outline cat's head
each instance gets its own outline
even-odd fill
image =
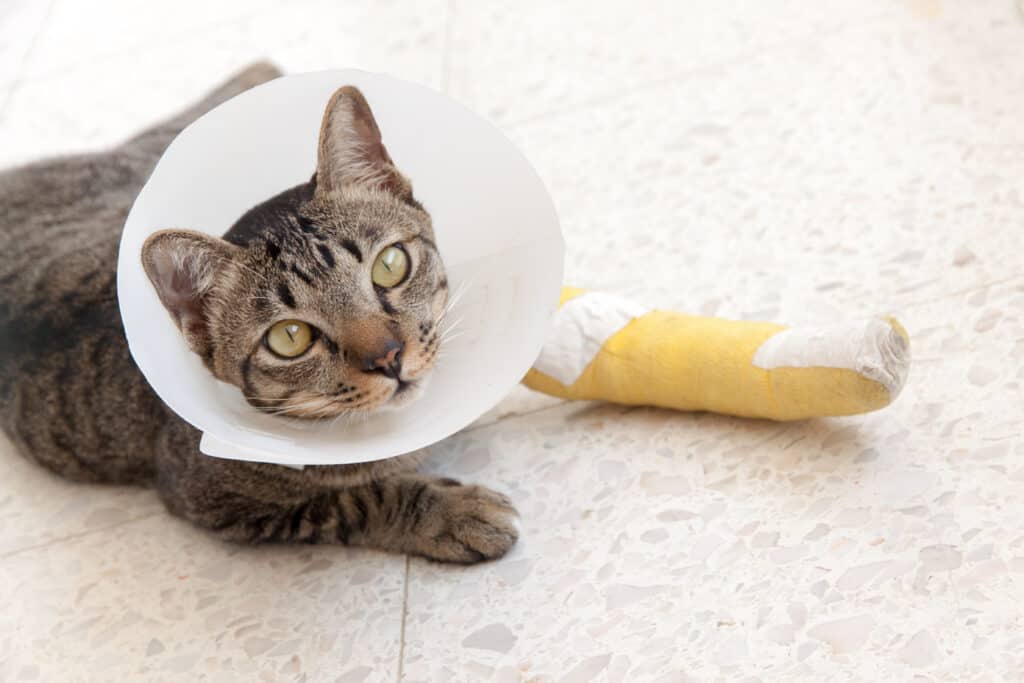
[[[295,417],[318,418],[403,404],[415,396],[436,361],[442,334],[440,328],[448,297],[447,279],[434,239],[430,217],[413,196],[410,182],[399,172],[381,141],[381,135],[367,101],[355,87],[343,87],[331,97],[325,112],[319,138],[317,171],[310,182],[282,193],[247,212],[221,239],[186,230],[164,230],[149,237],[142,250],[144,269],[188,344],[216,377],[240,387],[250,404],[272,413]]]

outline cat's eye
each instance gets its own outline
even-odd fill
[[[386,288],[393,288],[405,280],[409,270],[409,259],[405,250],[400,245],[396,244],[385,248],[379,253],[374,262],[371,273],[371,278],[374,284]]]
[[[267,331],[265,339],[267,347],[274,353],[285,358],[294,358],[301,355],[311,347],[314,341],[314,330],[309,324],[296,320],[284,320],[275,324]]]

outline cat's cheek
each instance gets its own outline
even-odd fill
[[[344,406],[348,409],[361,412],[373,412],[388,404],[393,396],[396,384],[393,380],[382,378],[378,381],[374,379],[367,378],[369,381],[362,384],[359,389],[360,400]]]

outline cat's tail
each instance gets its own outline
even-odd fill
[[[214,108],[247,90],[282,76],[283,72],[276,65],[269,61],[261,60],[252,63],[234,74],[211,91],[197,103],[179,114],[147,130],[124,143],[123,147],[134,151],[146,150],[158,158],[174,138],[187,126]]]

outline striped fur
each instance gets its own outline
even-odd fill
[[[443,561],[473,562],[502,556],[516,540],[516,513],[506,498],[487,489],[417,474],[417,455],[357,465],[309,467],[301,471],[275,465],[208,458],[198,452],[199,433],[161,404],[133,364],[124,338],[116,300],[115,267],[120,230],[133,200],[168,143],[189,122],[239,92],[280,75],[273,66],[258,63],[241,72],[196,106],[109,151],[41,162],[0,173],[0,357],[0,425],[20,453],[67,479],[153,486],[172,512],[233,541],[342,543],[416,554]],[[216,247],[218,257],[210,261],[201,243],[196,252],[174,250],[169,264],[190,274],[205,293],[197,308],[185,311],[183,332],[214,373],[242,388],[255,404],[273,411],[285,394],[316,416],[337,413],[334,403],[358,394],[367,410],[392,400],[380,378],[353,374],[348,361],[381,332],[359,314],[368,310],[409,345],[408,372],[427,374],[440,345],[436,311],[442,309],[448,285],[429,231],[429,216],[411,196],[411,186],[391,165],[368,175],[365,167],[345,165],[345,153],[331,153],[317,170],[318,178],[283,193],[245,215]],[[305,366],[276,364],[251,343],[269,319],[285,309],[293,316],[315,316],[327,331],[318,347],[316,362]],[[353,274],[370,263],[394,229],[406,230],[412,257],[425,270],[400,292],[353,291]],[[343,112],[365,117],[364,101]],[[347,123],[365,132],[366,120]],[[329,188],[316,185],[330,171]],[[378,152],[373,164],[392,163]]]

